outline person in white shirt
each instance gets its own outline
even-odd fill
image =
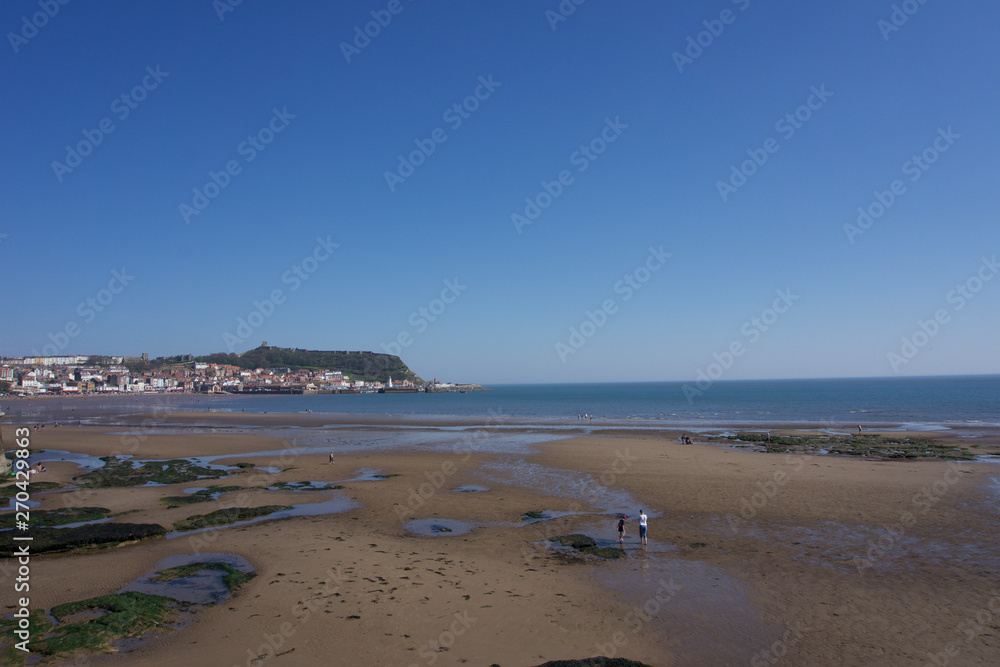
[[[640,508],[639,517],[639,532],[641,544],[647,545],[647,516]]]

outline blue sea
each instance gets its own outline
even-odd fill
[[[512,385],[494,385],[486,392],[413,394],[234,396],[199,404],[201,409],[254,413],[319,413],[405,415],[428,417],[487,417],[495,415],[527,421],[579,423],[581,414],[593,415],[593,423],[670,426],[745,424],[810,423],[839,427],[870,424],[933,427],[951,424],[1000,426],[1000,375],[903,378],[780,380],[716,382],[697,395],[689,391],[693,384],[675,382],[641,383]]]

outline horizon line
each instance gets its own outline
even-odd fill
[[[957,378],[988,378],[993,377],[1000,378],[1000,373],[987,373],[969,374],[960,374],[912,375],[900,376],[843,376],[809,377],[767,378],[724,379],[715,380],[711,383],[770,382],[826,381],[837,380],[907,380]],[[608,382],[594,381],[562,382],[507,382],[489,383],[495,385],[521,386],[526,385],[598,385],[629,384],[685,384],[698,382],[695,380],[617,380]]]

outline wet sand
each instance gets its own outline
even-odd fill
[[[432,430],[403,449],[358,446],[406,418],[344,417],[341,423],[373,426],[324,429],[330,415],[240,415],[175,413],[128,417],[134,428],[95,426],[47,428],[33,434],[32,447],[100,456],[127,452],[145,460],[214,455],[280,469],[281,473],[251,473],[195,484],[37,494],[42,510],[76,504],[137,511],[115,521],[170,523],[226,506],[317,502],[344,497],[357,506],[335,514],[266,521],[80,555],[36,557],[32,560],[32,607],[44,607],[119,590],[166,557],[195,551],[232,553],[248,559],[259,575],[227,601],[199,613],[189,627],[144,643],[134,652],[91,659],[91,664],[190,665],[537,665],[549,660],[616,654],[653,665],[926,665],[935,654],[951,665],[990,664],[1000,648],[1000,600],[1000,554],[995,539],[1000,499],[997,464],[867,460],[747,452],[703,443],[677,444],[678,431],[569,433],[542,443],[493,452],[493,436],[474,429],[464,435]],[[629,513],[624,560],[580,560],[538,545],[547,536],[584,531],[608,547],[617,544],[613,510]],[[338,482],[340,491],[236,491],[208,503],[166,510],[158,498],[207,484],[261,485],[281,481]],[[422,536],[406,529],[411,519],[448,526],[450,520],[472,524],[472,530]],[[53,462],[39,479],[66,482],[82,470],[74,463]],[[641,506],[651,515],[649,548],[640,548],[635,519]],[[567,516],[528,524],[520,516],[531,509]],[[363,468],[394,476],[350,482]],[[977,438],[978,452],[996,451],[997,438]],[[4,567],[4,601],[10,598],[12,575]],[[291,426],[313,438],[293,441]],[[464,486],[487,490],[453,491]]]

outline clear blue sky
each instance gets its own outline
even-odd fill
[[[402,335],[401,357],[421,376],[483,383],[690,380],[720,357],[719,379],[999,373],[1000,279],[983,259],[997,255],[1000,42],[995,38],[1000,8],[994,1],[904,3],[914,14],[893,16],[893,1],[849,0],[832,4],[756,0],[622,4],[587,0],[561,21],[558,2],[265,2],[249,0],[219,15],[224,1],[68,3],[48,18],[36,0],[10,0],[0,10],[3,92],[0,257],[4,270],[0,354],[197,354],[270,345],[379,351]],[[875,191],[889,191],[895,200],[859,234],[848,231],[861,206],[879,212]],[[528,197],[548,206],[529,224],[517,224]],[[435,148],[411,173],[399,163],[419,146]],[[730,172],[755,155],[762,165],[748,164],[745,184]],[[794,296],[770,313],[779,289]],[[582,325],[610,299],[611,312]],[[909,163],[927,150],[934,164]],[[277,289],[281,304],[264,304]]]

